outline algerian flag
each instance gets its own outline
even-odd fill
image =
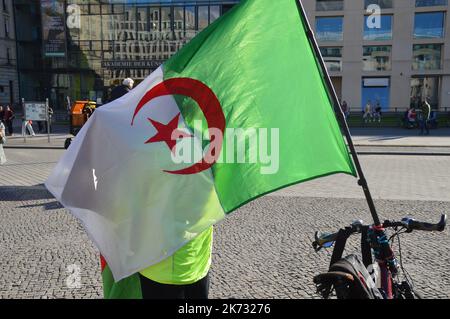
[[[262,195],[292,184],[339,172],[355,175],[355,171],[338,125],[319,65],[307,37],[295,0],[244,0],[227,14],[217,20],[129,93],[121,98],[96,110],[57,165],[45,184],[54,196],[79,219],[105,259],[116,281],[125,278],[166,258],[200,233],[242,205]]]

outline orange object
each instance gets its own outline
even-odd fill
[[[85,100],[87,101],[75,101],[71,109],[71,132],[74,136],[78,132],[81,127],[86,123],[88,119],[90,114],[95,110],[96,106],[96,102]]]

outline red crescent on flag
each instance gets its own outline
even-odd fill
[[[208,129],[214,128],[220,130],[222,137],[225,129],[226,123],[220,102],[212,90],[203,83],[197,80],[189,78],[173,78],[164,81],[154,87],[144,95],[136,107],[131,124],[133,126],[135,118],[144,105],[153,99],[161,96],[170,95],[181,95],[189,97],[196,101],[204,115],[208,125]],[[217,142],[218,146],[210,160],[206,161],[203,156],[202,160],[191,166],[177,171],[164,171],[168,173],[184,175],[196,174],[208,169],[216,162],[219,157],[222,146],[223,139]],[[211,142],[217,137],[212,136]],[[208,154],[213,152],[205,152]]]

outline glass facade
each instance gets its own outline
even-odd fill
[[[316,11],[336,11],[343,10],[344,8],[344,1],[342,0],[317,0],[316,3]]]
[[[391,46],[363,46],[363,71],[386,71],[391,70]]]
[[[412,70],[436,70],[441,68],[441,52],[442,44],[417,44],[413,46],[413,59]]]
[[[325,63],[327,67],[328,71],[334,71],[334,72],[343,70],[342,69],[342,47],[320,47],[321,54]]]
[[[433,12],[429,13],[416,13],[414,21],[414,38],[442,38],[444,33],[444,12]]]
[[[365,0],[365,4],[364,8],[367,9],[368,6],[372,4],[378,5],[381,9],[387,9],[392,8],[393,0]]]
[[[318,41],[343,41],[343,17],[316,17],[316,37]]]
[[[389,109],[390,89],[390,78],[363,78],[362,83],[362,97],[361,104],[363,111],[366,104],[370,103],[373,109],[379,105],[384,110]]]
[[[445,6],[448,4],[448,0],[416,0],[415,4],[417,8],[418,7],[436,6]]]
[[[427,77],[415,77],[411,78],[410,84],[411,88],[410,99],[410,107],[414,107],[416,108],[420,107],[420,103],[427,97],[432,108],[438,108],[439,94],[440,77],[434,76],[429,76]]]
[[[67,96],[71,99],[89,99],[103,103],[108,100],[108,96],[112,87],[119,84],[126,77],[134,78],[136,85],[196,35],[239,1],[193,1],[113,0],[109,1],[101,0],[16,0],[15,11],[17,17],[19,66],[21,82],[21,95],[28,100],[41,100],[48,97],[53,107],[61,109],[66,107],[65,103]],[[33,21],[28,24],[21,21]]]
[[[369,41],[388,40],[392,39],[392,19],[393,19],[392,15],[381,15],[379,25],[373,21],[374,17],[370,16],[365,16],[364,21],[364,28],[363,39]]]

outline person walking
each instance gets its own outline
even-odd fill
[[[6,142],[6,130],[2,120],[0,118],[0,165],[2,165],[6,163],[6,156],[4,151],[3,146]]]
[[[426,135],[429,135],[429,125],[428,125],[430,117],[431,109],[431,107],[427,100],[429,99],[427,98],[426,97],[421,106],[421,111],[419,115],[420,135],[423,135],[425,129]]]
[[[3,121],[4,117],[5,110],[1,104],[0,106],[0,121]]]
[[[23,119],[22,124],[22,136],[24,137],[27,132],[27,130],[29,134],[34,137],[35,135],[35,133],[32,126],[32,122],[31,120],[27,120]]]
[[[344,114],[346,120],[348,119],[349,113],[349,109],[348,105],[346,101],[343,101],[342,106],[342,110]]]
[[[126,94],[132,90],[134,85],[134,81],[130,78],[127,78],[123,80],[122,84],[114,88],[111,92],[111,97],[109,102],[111,102],[121,97]]]
[[[0,120],[4,119],[3,120],[4,124],[7,128],[7,136],[12,136],[13,134],[13,121],[15,117],[15,116],[14,112],[10,106],[11,105],[7,105],[5,110],[4,111],[3,117],[0,117]]]

